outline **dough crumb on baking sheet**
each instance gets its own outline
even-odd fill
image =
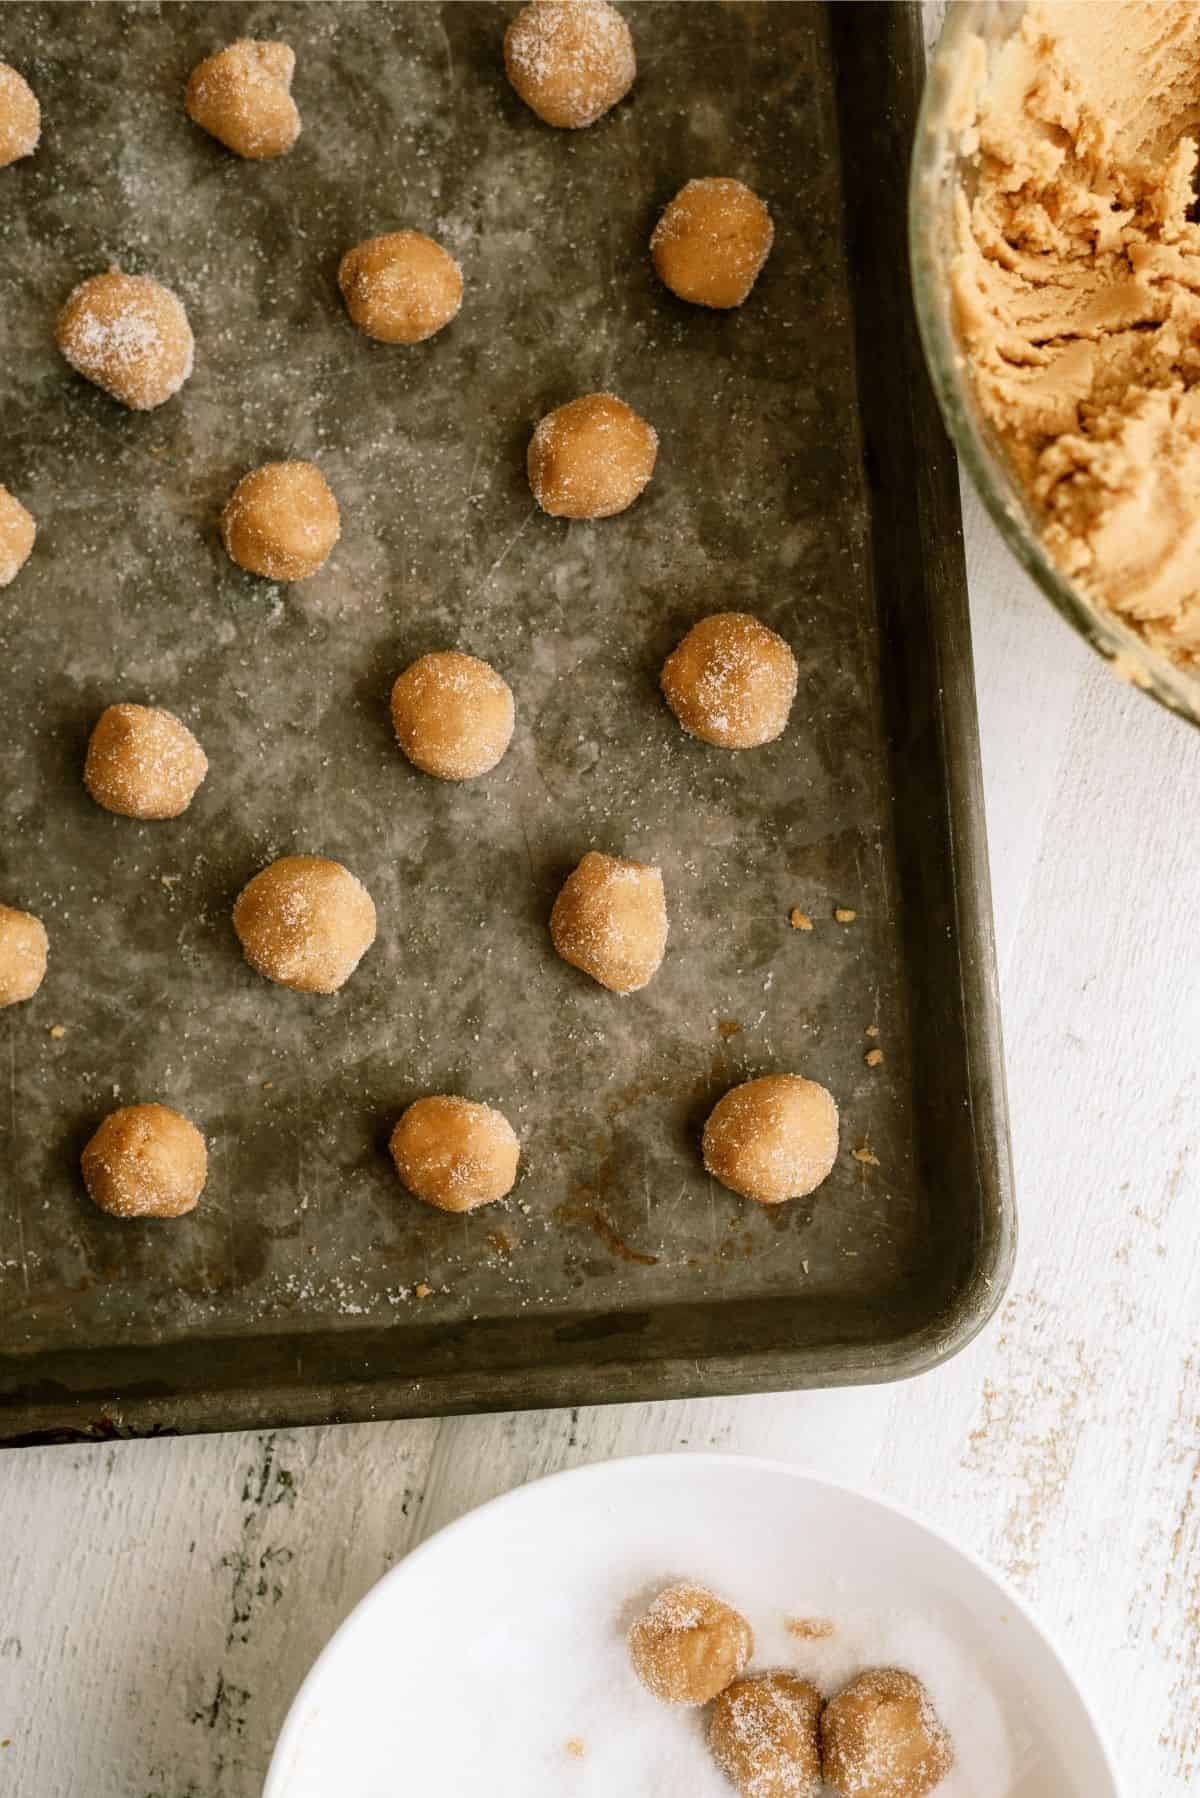
[[[875,1067],[881,1065],[884,1060],[884,1054],[882,1048],[874,1047],[866,1052],[864,1059],[867,1067]]]
[[[837,907],[834,911],[835,922],[845,925],[855,922],[857,916],[857,911],[851,908],[843,907]]]
[[[853,1159],[864,1165],[877,1168],[881,1165],[878,1158],[871,1149],[868,1143],[864,1142],[860,1147],[854,1148],[851,1152]]]
[[[793,908],[789,915],[789,923],[792,929],[802,931],[812,931],[814,927],[812,918],[799,908]]]

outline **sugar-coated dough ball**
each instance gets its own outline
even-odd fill
[[[955,1760],[950,1738],[921,1682],[909,1672],[889,1668],[864,1671],[824,1706],[821,1722],[823,1779],[842,1798],[925,1798],[949,1774]]]
[[[191,731],[172,713],[160,708],[123,703],[110,706],[102,713],[90,736],[85,763],[84,782],[94,801],[113,813],[142,820],[174,819],[188,808],[209,767],[205,753]]]
[[[376,937],[376,906],[361,882],[340,863],[311,855],[294,855],[276,860],[251,879],[234,902],[233,922],[247,961],[256,971],[277,983],[302,992],[333,993],[344,984]]]
[[[115,270],[85,280],[74,289],[59,314],[56,326],[57,343],[66,360],[82,375],[131,409],[148,410],[162,405],[177,392],[193,371],[194,341],[184,307],[173,292],[150,277],[128,275]]]
[[[501,760],[510,743],[514,726],[514,699],[508,684],[486,661],[452,650],[430,653],[417,660],[396,679],[391,694],[391,717],[398,741],[408,759],[420,770],[446,780],[467,780],[489,772]]]
[[[807,1195],[824,1181],[834,1165],[838,1148],[838,1113],[835,1101],[824,1086],[794,1074],[779,1074],[753,1079],[728,1091],[717,1103],[705,1124],[702,1147],[705,1168],[722,1184],[742,1196],[768,1205]]]
[[[464,287],[460,265],[435,241],[419,232],[407,230],[366,239],[346,252],[339,265],[338,281],[351,320],[367,335],[382,342],[414,344],[433,336],[452,320],[460,308]]]
[[[578,519],[605,517],[622,512],[636,500],[652,477],[657,455],[657,432],[624,402],[608,392],[582,396],[543,417],[535,428],[527,454],[528,477],[535,500],[544,511],[554,516]]]
[[[147,1103],[120,1108],[107,1116],[84,1148],[81,1160],[83,1176],[89,1195],[100,1209],[118,1218],[175,1218],[194,1209],[207,1178],[207,1152],[204,1136],[184,1115],[159,1103]]]
[[[733,1681],[715,1700],[709,1726],[709,1744],[716,1762],[740,1798],[817,1798],[821,1784],[819,1729],[821,1697],[814,1685],[792,1673],[781,1671]]]
[[[404,1112],[391,1133],[390,1150],[399,1178],[413,1195],[431,1205],[448,1212],[466,1212],[504,1197],[516,1182],[520,1151],[519,1140],[503,1113],[487,1105],[448,1094],[419,1099]]]
[[[531,0],[508,26],[504,44],[506,74],[518,95],[544,122],[556,127],[575,128],[590,126],[626,95],[636,77],[636,59],[630,30],[620,13],[606,0]]]
[[[17,70],[6,63],[0,62],[0,168],[34,153],[40,139],[41,119],[39,102],[27,82]]]
[[[295,460],[263,464],[240,478],[222,513],[221,528],[225,548],[233,561],[246,570],[272,580],[290,582],[308,578],[320,570],[340,536],[340,515],[337,501],[320,470],[309,462]]]
[[[39,919],[28,913],[0,904],[0,1008],[30,999],[38,990],[45,976],[48,954],[48,936]]]
[[[752,190],[736,179],[716,177],[691,180],[677,193],[662,214],[650,238],[653,263],[661,280],[681,299],[711,308],[728,309],[740,305],[750,292],[772,248],[774,230],[768,207]]]
[[[30,555],[36,535],[36,524],[31,514],[4,486],[0,485],[0,588],[8,585],[15,577]]]
[[[698,1706],[710,1701],[742,1673],[753,1651],[753,1636],[747,1621],[705,1587],[684,1581],[666,1588],[633,1624],[627,1639],[633,1668],[646,1689],[657,1698],[671,1704]]]
[[[659,867],[592,851],[587,853],[568,877],[555,901],[550,922],[551,941],[561,957],[612,991],[627,994],[646,986],[661,965],[669,929],[663,880]]]
[[[711,744],[730,749],[754,748],[776,739],[786,727],[798,680],[797,663],[787,643],[751,614],[730,612],[710,615],[691,629],[664,663],[660,682],[668,705],[687,732]]]
[[[199,63],[190,75],[185,96],[186,111],[192,120],[233,151],[249,160],[282,156],[293,146],[301,131],[300,117],[290,91],[295,67],[295,52],[281,41],[239,40]]]

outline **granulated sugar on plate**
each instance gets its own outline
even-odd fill
[[[586,1610],[566,1598],[540,1605],[536,1631],[525,1633],[511,1616],[480,1618],[461,1677],[469,1699],[469,1726],[438,1746],[439,1790],[459,1798],[602,1798],[730,1798],[731,1787],[712,1761],[705,1736],[711,1707],[692,1709],[662,1704],[640,1686],[630,1666],[625,1638],[629,1623],[655,1591],[653,1585],[640,1593],[599,1598]],[[803,1640],[789,1627],[802,1612],[746,1603],[745,1595],[726,1588],[719,1594],[745,1614],[755,1634],[755,1653],[747,1674],[780,1668],[798,1672],[828,1697],[869,1666],[896,1666],[912,1672],[923,1682],[954,1743],[956,1765],[937,1790],[938,1798],[1006,1798],[1010,1791],[1011,1755],[1004,1720],[983,1681],[939,1628],[920,1616],[855,1608],[829,1616],[833,1633]],[[423,1748],[407,1769],[414,1776],[427,1762]],[[559,1643],[562,1652],[547,1652],[547,1642]],[[587,1744],[582,1756],[569,1745]]]

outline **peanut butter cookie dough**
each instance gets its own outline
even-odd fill
[[[40,140],[41,118],[39,102],[25,78],[9,64],[0,61],[0,168],[33,154]]]
[[[627,509],[639,496],[653,475],[659,444],[656,431],[624,402],[611,393],[600,392],[582,396],[545,415],[536,426],[527,451],[527,471],[532,494],[542,510],[558,518],[589,519],[613,516]]]
[[[550,930],[555,950],[563,959],[615,993],[628,994],[646,986],[661,966],[668,934],[668,919],[662,874],[658,867],[590,850],[563,884],[551,913]]]
[[[247,571],[275,581],[291,582],[309,578],[321,569],[340,536],[340,511],[333,493],[320,470],[310,462],[293,460],[263,464],[239,479],[220,517],[222,540],[231,559]]]
[[[55,336],[64,359],[83,376],[132,410],[152,410],[165,403],[180,389],[193,371],[194,340],[184,306],[173,292],[154,279],[111,270],[81,282],[69,296],[58,316]]]
[[[576,129],[590,126],[625,96],[636,77],[636,60],[631,33],[622,15],[606,0],[531,0],[508,26],[504,43],[505,66],[511,85],[523,101],[546,123],[559,128]]]
[[[515,711],[513,695],[507,683],[488,663],[457,650],[428,653],[409,666],[395,681],[391,696],[391,715],[398,742],[407,758],[419,769],[438,778],[457,781],[477,778],[495,768],[507,750],[513,734]]]
[[[235,153],[247,159],[276,158],[292,148],[301,131],[300,117],[290,91],[295,67],[295,53],[283,42],[239,40],[197,64],[188,81],[184,105],[190,118]]]
[[[661,689],[670,708],[686,732],[720,748],[742,749],[760,746],[778,738],[786,727],[798,682],[797,662],[786,642],[751,614],[729,612],[710,615],[691,629],[668,658],[661,673]]]
[[[191,731],[174,714],[161,708],[122,703],[107,707],[92,730],[85,761],[84,782],[93,800],[112,813],[141,820],[164,820],[178,817],[186,810],[207,773],[208,763],[203,749]]]
[[[24,1002],[33,997],[40,988],[46,972],[48,956],[48,937],[42,922],[31,914],[0,904],[0,1007]]]
[[[351,320],[364,334],[380,342],[412,344],[423,342],[444,328],[458,313],[464,293],[461,266],[440,244],[420,232],[405,230],[369,238],[347,250],[339,265],[338,282]]]
[[[189,1119],[171,1108],[155,1102],[122,1107],[107,1116],[84,1148],[81,1160],[84,1182],[94,1203],[112,1216],[124,1219],[180,1217],[194,1208],[207,1180],[207,1149],[203,1135]]]
[[[769,1205],[808,1195],[826,1179],[835,1162],[839,1141],[837,1105],[826,1087],[795,1074],[775,1074],[748,1081],[726,1092],[710,1114],[703,1131],[702,1149],[705,1168],[726,1187],[744,1197]]]
[[[821,1696],[813,1684],[786,1670],[733,1681],[716,1699],[709,1726],[709,1742],[714,1759],[740,1798],[818,1798],[821,1781],[819,1734]]]
[[[839,1798],[927,1798],[950,1772],[955,1760],[950,1738],[921,1682],[910,1672],[892,1668],[875,1668],[860,1674],[825,1705],[821,1719],[822,1770],[826,1783]]]
[[[1194,221],[1200,43],[1200,4],[1133,0],[1096,6],[1033,0],[1015,33],[987,64],[982,43],[972,43],[962,85],[967,100],[964,151],[977,151],[977,180],[958,194],[958,253],[952,276],[957,319],[979,401],[1039,514],[1046,549],[1067,576],[1178,662],[1200,669],[1200,225]]]
[[[702,1705],[720,1693],[743,1671],[753,1651],[753,1633],[745,1619],[706,1587],[684,1581],[664,1589],[629,1629],[628,1646],[633,1669],[650,1694],[667,1703],[688,1706]]]
[[[33,517],[8,489],[0,484],[0,587],[6,586],[14,579],[29,557],[36,537],[36,524]]]
[[[233,923],[247,961],[259,973],[274,982],[297,991],[330,995],[344,985],[376,937],[376,906],[362,883],[340,863],[308,854],[281,857],[256,874],[241,891],[233,909]]]
[[[399,1179],[414,1196],[439,1209],[460,1214],[503,1198],[516,1182],[521,1144],[504,1114],[491,1106],[454,1095],[436,1095],[419,1099],[406,1110],[392,1131],[389,1146]]]
[[[773,246],[774,228],[767,205],[741,181],[723,176],[692,179],[677,193],[661,215],[650,240],[652,259],[661,281],[682,300],[712,309],[726,310],[741,306],[753,287]]]

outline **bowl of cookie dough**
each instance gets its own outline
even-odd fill
[[[1010,548],[1064,618],[1126,678],[1193,723],[1200,723],[1200,241],[1195,182],[1200,82],[1200,10],[1135,0],[1085,7],[1064,0],[964,0],[950,9],[930,66],[914,147],[910,193],[910,255],[919,327],[942,413],[964,464]]]
[[[263,1798],[391,1798],[400,1790],[442,1798],[607,1798],[628,1792],[685,1798],[1120,1798],[1118,1780],[1098,1725],[1060,1657],[1022,1604],[979,1560],[903,1509],[789,1465],[731,1455],[674,1453],[589,1465],[510,1491],[433,1535],[384,1577],[344,1622],[303,1683],[279,1736]]]

